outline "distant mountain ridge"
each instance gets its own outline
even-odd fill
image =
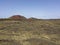
[[[27,18],[21,15],[13,15],[7,18],[0,18],[1,19],[23,19],[34,20],[40,19],[47,20],[55,20],[53,19],[49,19],[37,18],[33,17]],[[56,20],[60,20],[60,18],[56,18],[58,19],[54,19]]]

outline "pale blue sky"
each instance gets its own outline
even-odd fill
[[[41,18],[45,19],[56,18],[60,18],[60,0],[0,0],[0,18],[4,18],[9,17],[13,15],[17,15],[15,14],[20,15],[27,17],[27,18],[32,17]]]

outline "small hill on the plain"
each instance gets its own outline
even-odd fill
[[[23,16],[19,15],[14,15],[9,18],[11,19],[27,19]]]

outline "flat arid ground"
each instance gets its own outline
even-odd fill
[[[47,20],[41,19],[33,19],[32,17],[32,19],[18,20],[20,19],[14,20],[16,19],[12,20],[14,19],[0,19],[0,45],[60,45],[60,19],[51,19],[49,20],[45,19]]]

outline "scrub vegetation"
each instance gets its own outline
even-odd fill
[[[0,45],[60,45],[60,19],[40,19],[32,18],[26,19],[25,17],[21,19],[20,20],[17,16],[18,19],[17,20],[15,16],[15,19],[11,18],[4,19],[0,19]]]

